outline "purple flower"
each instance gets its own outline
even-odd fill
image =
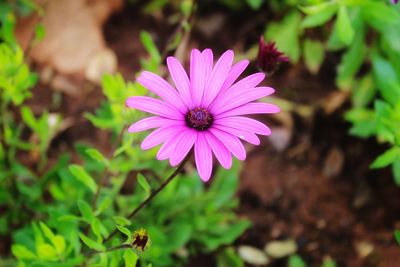
[[[284,56],[284,53],[280,52],[275,46],[275,42],[271,42],[271,41],[266,44],[265,43],[264,39],[261,35],[259,42],[259,50],[257,60],[257,64],[260,69],[264,71],[268,74],[272,74],[277,68],[281,62],[287,62],[289,61],[288,57]]]
[[[393,4],[397,4],[399,0],[391,0]]]
[[[180,62],[174,57],[167,57],[167,65],[176,89],[162,78],[155,74],[145,71],[138,77],[137,81],[162,99],[157,99],[145,96],[132,96],[125,102],[128,107],[137,109],[154,114],[155,116],[143,119],[130,126],[128,132],[137,132],[157,128],[142,141],[141,148],[145,150],[162,144],[157,154],[157,159],[162,160],[169,159],[171,167],[180,163],[194,146],[194,152],[196,165],[199,175],[203,181],[208,181],[212,172],[213,154],[224,168],[229,169],[232,164],[232,154],[240,160],[246,159],[246,151],[240,139],[255,145],[261,144],[256,134],[263,135],[271,135],[271,130],[267,126],[256,120],[242,116],[248,114],[275,113],[280,110],[277,106],[266,103],[256,103],[255,100],[272,94],[275,90],[270,87],[257,86],[266,76],[262,73],[256,73],[234,83],[249,64],[247,60],[240,61],[232,66],[234,54],[231,50],[226,51],[219,59],[214,66],[212,49],[206,49],[202,52],[194,48],[191,53],[189,78]]]

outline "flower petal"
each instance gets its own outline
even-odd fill
[[[220,142],[222,142],[231,153],[240,160],[245,160],[246,156],[246,152],[244,147],[240,140],[235,136],[226,132],[220,130],[213,127],[209,129],[209,132],[213,134]]]
[[[226,169],[230,169],[232,165],[232,157],[230,151],[226,148],[224,144],[219,141],[214,135],[208,132],[204,132],[207,141],[218,161],[219,161],[222,167]]]
[[[134,108],[147,112],[162,116],[163,117],[174,119],[178,119],[182,120],[184,116],[175,108],[171,105],[167,103],[160,100],[145,96],[135,96],[127,99],[126,104],[129,108]]]
[[[205,77],[206,79],[205,72],[206,70],[204,62],[203,57],[199,50],[195,49],[193,49],[191,53],[190,64],[190,72],[191,92],[193,103],[195,106],[199,106],[204,92],[205,82]]]
[[[173,120],[157,116],[153,116],[155,117],[149,117],[138,121],[133,124],[128,128],[128,132],[139,132],[144,131],[150,129],[157,128],[163,126],[170,126],[177,125],[175,126],[184,125],[184,122],[180,120]]]
[[[180,132],[186,128],[185,126],[178,127],[174,126],[170,127],[162,127],[155,130],[151,133],[142,141],[141,146],[142,149],[145,150],[152,148],[162,143],[168,139],[173,135],[175,135]]]
[[[249,92],[253,88],[259,84],[265,77],[265,73],[256,73],[251,75],[244,78],[233,85],[230,88],[226,89],[224,93],[220,93],[215,99],[211,105],[209,109],[214,111],[215,107],[220,107],[225,102],[226,98],[231,96],[232,95],[238,95]]]
[[[179,164],[185,157],[189,152],[193,145],[196,139],[197,135],[197,131],[190,129],[186,129],[186,130],[182,132],[180,136],[176,138],[177,140],[175,148],[172,153],[170,159],[170,164],[171,166],[175,166]]]
[[[220,125],[214,124],[213,127],[220,130],[224,131],[233,135],[249,143],[254,145],[258,145],[260,144],[260,140],[257,136],[257,135],[253,133],[243,129],[244,128],[238,129],[222,125]]]
[[[169,158],[173,151],[176,145],[177,139],[174,135],[166,140],[160,148],[157,154],[156,158],[159,160],[164,160]]]
[[[171,56],[167,58],[167,64],[171,77],[174,82],[179,93],[183,100],[189,108],[193,108],[191,95],[190,90],[190,82],[186,72],[183,67],[181,63],[174,57]]]
[[[248,131],[253,132],[257,134],[264,135],[270,135],[271,131],[269,127],[268,127],[264,124],[256,120],[250,118],[238,116],[233,116],[235,117],[229,117],[217,119],[214,122],[215,125],[220,125],[229,127],[237,129],[245,129]]]
[[[204,134],[204,132],[198,132],[196,141],[194,145],[195,159],[196,165],[200,178],[205,182],[206,182],[210,179],[212,171],[212,154],[211,149],[208,143]]]
[[[273,104],[267,103],[248,103],[220,114],[216,115],[214,119],[233,116],[239,115],[258,114],[263,114],[276,113],[280,111],[279,107]]]
[[[233,62],[234,54],[232,50],[228,50],[220,57],[207,80],[207,84],[205,85],[205,89],[202,101],[202,106],[207,107],[212,102],[219,92],[231,68],[232,62]]]
[[[233,92],[226,94],[224,99],[220,100],[219,104],[214,107],[214,108],[209,110],[216,115],[218,115],[223,112],[239,107],[250,102],[269,95],[273,93],[274,89],[270,87],[255,87],[247,91],[237,90]]]
[[[202,51],[202,54],[205,66],[205,76],[207,80],[212,70],[213,66],[213,54],[211,49],[207,48]]]
[[[247,60],[243,60],[233,65],[228,74],[221,88],[220,93],[221,94],[223,93],[232,86],[232,85],[239,77],[247,67],[249,65],[249,61]]]
[[[153,73],[147,71],[143,71],[137,79],[138,82],[146,88],[157,95],[166,102],[167,102],[173,105],[182,113],[186,113],[187,109],[181,98],[178,93],[169,83],[159,76]]]

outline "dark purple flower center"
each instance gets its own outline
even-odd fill
[[[185,120],[188,127],[198,130],[198,131],[202,131],[206,130],[211,127],[213,120],[213,118],[210,112],[204,108],[200,107],[198,107],[188,111],[188,112],[185,117]]]

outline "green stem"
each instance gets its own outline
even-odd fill
[[[142,202],[126,217],[129,219],[131,219],[144,207],[160,192],[181,172],[182,171],[185,164],[188,160],[191,157],[188,155],[168,178],[154,191],[151,194],[151,195]],[[105,243],[109,241],[113,236],[119,232],[116,228],[104,241],[103,243]]]

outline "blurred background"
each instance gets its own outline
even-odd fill
[[[0,0],[0,95],[1,99],[0,138],[0,266],[288,266],[292,267],[313,266],[400,266],[400,5],[391,0],[169,0]],[[191,48],[212,48],[215,58],[228,49],[235,50],[235,61],[248,58],[251,62],[244,74],[264,71],[268,75],[263,84],[276,88],[276,95],[261,100],[279,105],[282,111],[278,114],[255,117],[271,126],[273,135],[261,139],[261,146],[245,145],[249,155],[244,163],[236,162],[231,170],[223,170],[216,165],[211,183],[203,184],[198,178],[191,161],[182,174],[133,220],[126,219],[131,210],[147,197],[172,171],[167,163],[154,160],[158,149],[142,152],[138,146],[146,134],[127,134],[126,128],[145,114],[125,109],[126,97],[149,93],[134,81],[140,71],[148,70],[168,78],[165,57],[174,55],[187,65]],[[100,253],[121,244],[131,244],[140,228],[145,229],[151,241],[142,248],[137,247]],[[267,42],[275,42],[276,49],[264,50]],[[119,231],[117,236],[106,240],[116,227]]]

